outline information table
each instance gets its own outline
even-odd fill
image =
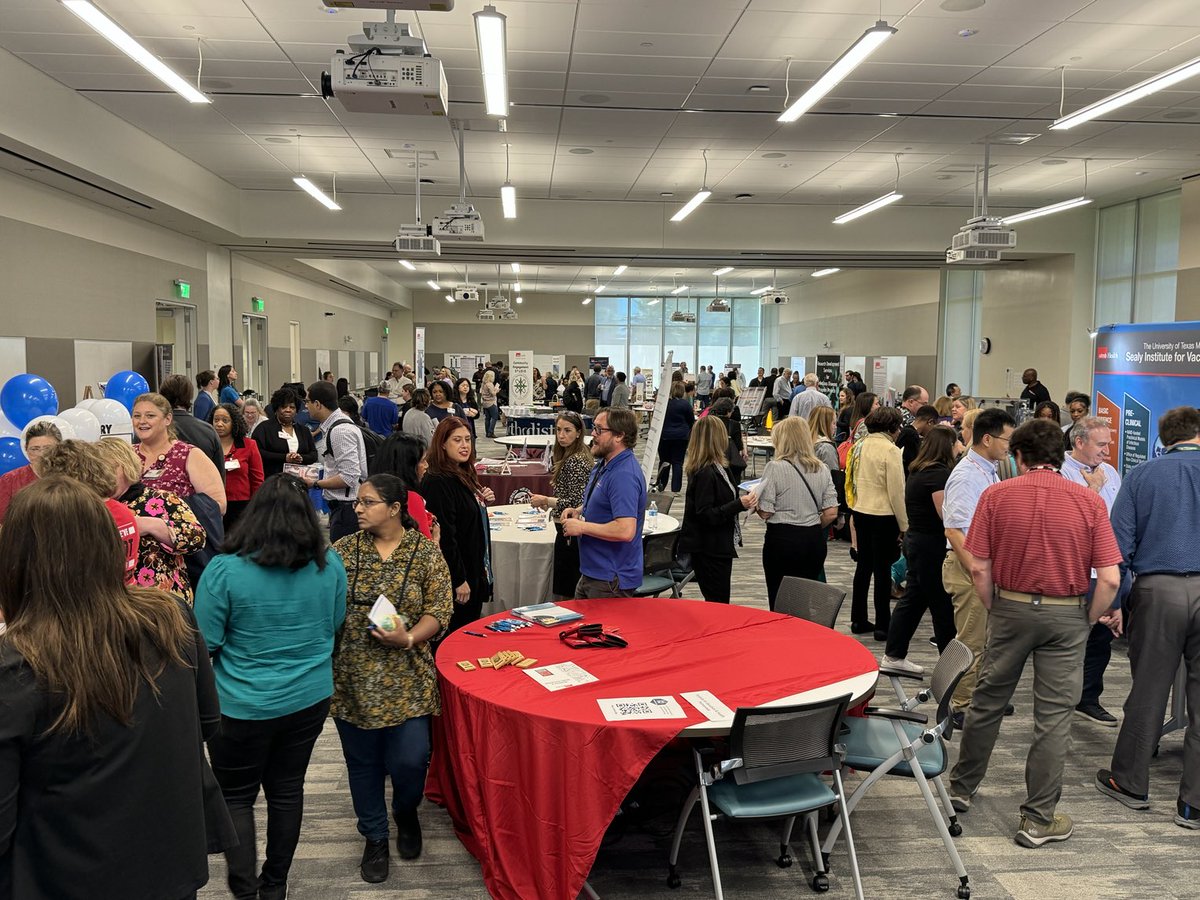
[[[525,488],[532,494],[553,495],[550,475],[542,461],[508,463],[508,474],[488,473],[487,468],[495,469],[500,467],[476,464],[477,476],[483,486],[491,488],[495,495],[495,499],[489,506],[507,505],[514,502],[513,493]]]
[[[732,720],[710,721],[681,695],[707,690],[730,709],[772,702],[806,702],[849,693],[856,703],[873,692],[878,668],[874,657],[859,641],[809,621],[735,605],[652,598],[564,602],[564,606],[583,612],[585,622],[599,622],[628,640],[627,649],[583,650],[569,648],[558,639],[560,629],[535,626],[505,635],[484,630],[485,619],[469,630],[487,634],[485,640],[458,631],[443,641],[437,656],[443,715],[435,719],[433,753],[426,793],[431,800],[447,808],[462,843],[480,862],[487,891],[497,900],[558,900],[577,896],[593,864],[603,834],[639,775],[660,749],[682,732],[728,732]],[[542,666],[570,661],[597,679],[550,693],[521,668],[461,670],[456,662],[516,649]],[[605,719],[597,700],[671,695],[686,715],[681,718],[610,722]],[[647,875],[646,893],[659,890],[657,875]]]

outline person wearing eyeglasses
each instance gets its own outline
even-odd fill
[[[0,476],[0,524],[4,519],[9,505],[16,493],[37,481],[41,474],[41,456],[60,443],[63,439],[59,430],[53,423],[43,421],[30,426],[23,437],[23,450],[30,461],[28,465],[19,467]]]
[[[600,461],[590,475],[581,505],[563,511],[563,535],[579,540],[580,576],[574,597],[582,599],[630,596],[641,585],[643,565],[642,517],[647,505],[647,484],[634,453],[638,434],[638,419],[630,409],[604,409],[596,416],[592,429],[591,454]]]

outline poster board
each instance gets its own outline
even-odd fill
[[[648,485],[654,483],[654,465],[665,417],[667,402],[667,396],[665,391],[656,401],[652,414],[643,452],[642,469]],[[668,351],[667,355],[660,368],[660,383],[669,385],[672,369],[673,351]],[[649,373],[647,373],[648,381],[647,387],[649,390]]]
[[[424,384],[426,377],[426,326],[415,326],[414,331],[414,376],[417,384]]]
[[[533,401],[533,356],[532,351],[524,350],[511,350],[509,354],[509,406],[524,407],[532,405]]]
[[[743,417],[753,417],[762,411],[762,406],[766,399],[766,387],[748,387],[743,389],[737,400],[738,407]]]
[[[317,349],[315,353],[317,368],[313,381],[319,381],[324,373],[331,370],[331,354],[329,350],[323,350]]]
[[[832,406],[836,411],[839,407],[838,398],[842,382],[842,359],[840,355],[817,355],[815,371],[818,378],[818,388],[830,401]]]

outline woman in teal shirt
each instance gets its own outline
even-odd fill
[[[339,556],[324,546],[324,537],[302,481],[284,473],[268,478],[224,541],[224,553],[208,564],[196,592],[195,613],[212,655],[222,713],[220,731],[209,743],[210,758],[239,837],[239,845],[226,852],[229,886],[234,898],[280,900],[287,895],[287,877],[301,829],[304,779],[314,744],[323,729],[333,691],[332,655],[335,637],[346,615],[346,573]],[[257,871],[254,804],[261,786],[267,796],[268,840],[262,872]]]

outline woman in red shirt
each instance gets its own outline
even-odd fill
[[[257,443],[247,437],[245,421],[238,407],[229,403],[218,406],[213,412],[212,425],[220,440],[225,459],[227,509],[222,519],[227,534],[262,483],[264,478],[261,458]]]

